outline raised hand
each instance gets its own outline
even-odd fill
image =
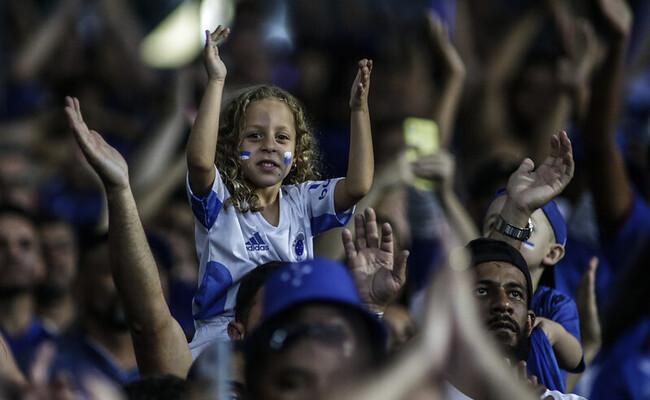
[[[230,29],[219,25],[212,34],[207,30],[205,31],[206,39],[204,51],[204,60],[205,66],[209,79],[212,80],[224,81],[227,73],[227,69],[220,57],[218,47],[227,38],[230,33]]]
[[[372,70],[373,63],[372,60],[363,59],[359,61],[357,74],[353,83],[351,91],[350,104],[349,103],[351,110],[368,110],[368,96],[370,81],[370,77]]]
[[[431,155],[421,157],[412,164],[413,173],[418,177],[441,182],[443,188],[449,188],[453,184],[453,180],[455,169],[455,160],[453,155],[446,150],[440,149],[439,151]]]
[[[385,222],[382,227],[381,238],[379,235],[375,212],[372,208],[367,208],[363,215],[359,214],[355,215],[355,238],[353,239],[351,232],[345,228],[342,234],[342,239],[348,265],[357,283],[362,301],[368,305],[370,309],[376,312],[382,312],[386,306],[398,293],[405,282],[408,251],[401,252],[397,258],[394,254],[394,245],[391,225]]]
[[[65,111],[76,139],[86,159],[93,169],[100,177],[107,191],[114,189],[118,190],[129,187],[128,167],[126,162],[119,152],[111,146],[103,139],[99,133],[93,130],[89,130],[82,116],[78,99],[73,97],[66,97],[66,102]]]
[[[580,328],[584,349],[585,361],[588,365],[600,348],[602,338],[601,333],[601,328],[595,288],[596,276],[599,261],[597,257],[591,257],[588,268],[584,273],[577,289],[576,300],[580,321]]]
[[[598,0],[596,1],[599,11],[605,19],[611,32],[616,37],[622,38],[623,37],[628,37],[631,31],[632,23],[632,13],[629,7],[624,0]]]
[[[510,176],[507,186],[508,195],[518,209],[529,214],[536,210],[561,193],[571,180],[574,173],[574,164],[571,141],[563,130],[559,135],[553,135],[551,139],[551,153],[537,169],[531,159],[527,158],[522,162],[517,170]]]
[[[442,64],[451,72],[455,72],[464,74],[465,70],[465,66],[455,47],[451,41],[448,27],[435,12],[431,11],[427,15],[428,24],[430,37],[435,48],[441,57]]]

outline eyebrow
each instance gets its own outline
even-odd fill
[[[267,127],[266,125],[255,124],[251,124],[246,126],[246,129],[254,128],[259,129],[263,129]],[[293,129],[288,126],[284,125],[276,125],[278,126],[274,126],[274,128],[278,128],[283,129],[289,131]]]

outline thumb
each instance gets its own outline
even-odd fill
[[[525,158],[521,163],[518,169],[517,170],[518,173],[525,173],[525,174],[529,173],[533,171],[535,167],[533,160],[529,158]]]
[[[406,276],[406,269],[408,257],[410,253],[406,250],[403,250],[395,259],[393,269],[393,276],[401,283],[405,282]]]

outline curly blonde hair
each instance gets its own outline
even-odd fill
[[[245,126],[245,117],[247,109],[251,102],[272,98],[280,100],[285,102],[293,114],[295,122],[296,142],[294,162],[289,173],[283,180],[283,184],[294,184],[319,178],[319,157],[315,138],[306,117],[302,106],[296,98],[287,92],[275,86],[269,85],[258,85],[244,89],[234,96],[224,107],[220,115],[220,122],[215,160],[223,181],[232,196],[224,203],[225,208],[232,204],[239,212],[256,211],[263,210],[253,184],[245,178],[242,171],[239,150],[241,143],[241,134]]]

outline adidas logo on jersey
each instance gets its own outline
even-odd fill
[[[246,247],[247,251],[267,251],[269,250],[269,246],[264,242],[262,238],[258,232],[255,232],[248,240],[245,244],[246,244]]]

